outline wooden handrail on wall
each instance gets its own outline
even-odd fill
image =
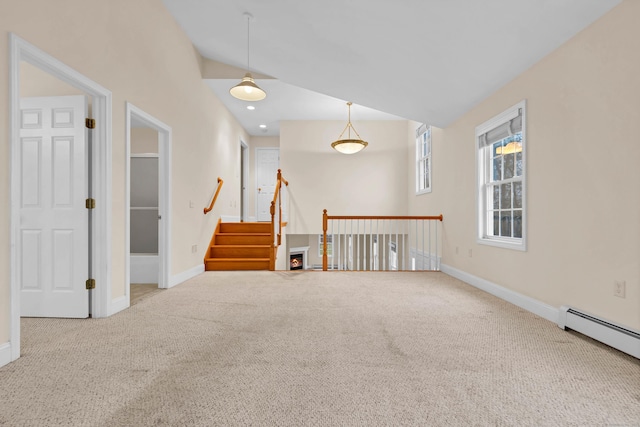
[[[208,208],[204,208],[204,213],[205,215],[212,210],[224,181],[219,177],[218,176],[217,181],[218,183],[216,191],[212,200],[211,203]]]
[[[283,224],[282,217],[282,199],[280,195],[282,184],[288,186],[289,184],[287,180],[282,177],[282,173],[280,169],[278,169],[277,176],[277,180],[273,199],[270,206],[271,222],[271,234],[273,245],[273,250],[271,251],[270,264],[270,270],[275,271],[275,266],[277,248],[281,245],[282,226]],[[276,234],[275,216],[276,212],[276,203],[278,206],[278,230]]]
[[[326,208],[323,211],[323,220],[322,224],[323,230],[323,242],[322,267],[323,271],[328,271],[328,242],[327,238],[328,224],[329,220],[337,220],[354,221],[367,220],[371,221],[378,220],[383,221],[387,220],[398,221],[404,221],[408,220],[417,221],[443,221],[443,215],[433,216],[328,216]],[[331,242],[335,249],[336,242]],[[437,252],[437,246],[436,248],[436,254]]]

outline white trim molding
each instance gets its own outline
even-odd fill
[[[176,275],[172,276],[169,287],[173,287],[182,283],[201,274],[205,272],[204,264],[200,264],[190,269],[185,271],[184,271]]]
[[[13,360],[12,357],[11,344],[12,343],[8,342],[1,345],[0,346],[0,367],[1,367],[8,364],[9,363]]]
[[[541,317],[554,323],[558,323],[559,310],[551,306],[527,296],[501,286],[489,281],[442,263],[441,271],[468,284],[495,296]]]
[[[110,311],[109,316],[110,316],[126,309],[130,307],[130,302],[128,296],[122,296],[112,300],[110,306]]]

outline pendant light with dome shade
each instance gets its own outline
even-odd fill
[[[350,111],[352,103],[347,101],[348,111],[348,122],[341,134],[339,136],[338,140],[334,141],[331,145],[335,150],[343,154],[353,154],[357,153],[366,147],[367,147],[368,143],[362,139],[355,129],[351,123],[350,118]],[[351,132],[352,128],[358,139],[351,139]],[[343,134],[348,130],[348,138],[342,139]]]
[[[236,98],[245,101],[260,101],[266,97],[266,92],[259,87],[255,82],[251,74],[249,64],[249,41],[250,31],[249,33],[250,22],[253,17],[250,13],[246,12],[242,15],[247,18],[247,71],[241,82],[231,88],[229,93]]]

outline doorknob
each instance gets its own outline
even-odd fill
[[[258,191],[261,192],[261,188],[259,186]]]

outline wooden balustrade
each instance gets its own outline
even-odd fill
[[[327,271],[329,258],[333,259],[330,269],[368,271],[395,270],[410,271],[440,271],[441,235],[438,231],[443,220],[443,216],[330,216],[325,208],[323,212],[323,271]]]
[[[271,234],[273,245],[273,250],[271,251],[270,262],[270,270],[275,271],[276,257],[278,248],[281,244],[281,239],[283,222],[282,217],[282,185],[288,186],[289,184],[287,180],[283,178],[281,170],[278,168],[276,185],[273,199],[270,206],[271,222]],[[276,225],[277,227],[277,233],[276,230]]]

